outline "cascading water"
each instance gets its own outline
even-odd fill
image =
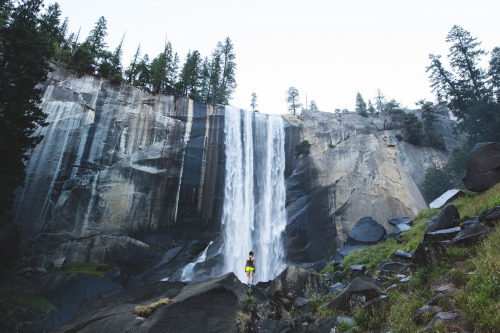
[[[249,112],[226,106],[225,121],[226,171],[224,204],[223,209],[222,224],[224,229],[225,257],[225,272],[234,272],[240,280],[246,281],[246,274],[244,270],[244,263],[250,249],[255,253],[256,263],[256,273],[253,280],[266,281],[275,277],[284,267],[284,251],[281,235],[286,226],[284,172],[285,166],[284,139],[284,126],[282,117]]]

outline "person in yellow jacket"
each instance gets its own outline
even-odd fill
[[[251,286],[253,283],[253,276],[255,272],[255,258],[252,256],[254,255],[253,251],[251,251],[249,252],[249,256],[246,260],[245,265],[245,270],[247,277],[247,281],[248,287],[252,287]]]

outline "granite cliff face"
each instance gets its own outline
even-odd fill
[[[86,262],[112,262],[118,266],[128,282],[142,283],[168,277],[180,280],[182,268],[205,250],[208,265],[196,264],[208,275],[216,275],[214,268],[221,264],[221,220],[224,198],[225,168],[224,125],[224,107],[214,107],[168,96],[155,95],[127,85],[115,85],[95,77],[79,77],[57,68],[44,85],[43,108],[48,115],[49,126],[39,129],[45,138],[33,151],[27,165],[26,186],[18,191],[13,213],[23,232],[22,250],[28,264],[48,267],[53,264],[69,266]],[[287,225],[285,233],[285,248],[289,261],[304,262],[323,260],[336,247],[342,246],[348,233],[357,220],[370,215],[389,231],[388,219],[397,216],[412,216],[426,206],[419,189],[426,167],[442,163],[448,158],[446,153],[430,148],[416,147],[394,139],[395,131],[383,131],[376,120],[353,114],[333,114],[307,110],[299,117],[285,116],[285,139],[287,202]],[[298,158],[294,156],[295,145],[305,139],[312,143],[310,155]]]
[[[45,138],[34,150],[28,163],[26,185],[19,191],[13,211],[24,235],[22,247],[40,266],[58,259],[68,265],[86,262],[119,262],[130,269],[132,274],[142,271],[158,261],[168,264],[185,249],[192,248],[196,254],[205,245],[187,242],[194,239],[202,243],[214,237],[220,229],[221,197],[220,186],[225,176],[220,154],[223,121],[220,108],[214,108],[185,99],[176,100],[172,97],[155,95],[130,86],[113,85],[102,79],[87,76],[77,77],[62,70],[54,70],[44,88],[42,109],[48,114],[49,126],[39,130]],[[188,260],[195,254],[185,254]]]
[[[418,186],[423,181],[426,167],[440,165],[448,159],[448,153],[433,148],[415,146],[395,139],[398,130],[383,130],[383,122],[375,118],[367,118],[351,113],[336,114],[304,110],[299,117],[284,116],[295,129],[295,141],[308,140],[311,145],[309,155],[295,159],[293,170],[287,177],[288,193],[288,223],[286,233],[286,245],[290,258],[301,261],[312,261],[327,258],[333,247],[343,247],[347,234],[358,220],[366,216],[371,216],[389,232],[393,229],[388,223],[388,219],[397,216],[413,216],[420,210],[427,206]],[[449,147],[457,143],[451,137],[451,121],[442,114],[440,127]]]

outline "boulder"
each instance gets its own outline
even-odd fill
[[[449,311],[451,312],[441,312],[437,313],[431,321],[424,327],[423,332],[433,331],[439,326],[444,326],[448,332],[464,332],[468,331],[467,323],[461,316],[458,312]]]
[[[295,300],[299,297],[311,298],[315,294],[324,294],[329,291],[325,284],[322,284],[318,276],[302,268],[295,266],[289,266],[273,280],[269,289],[269,293],[280,301],[287,310],[290,310]]]
[[[355,295],[354,300],[355,300],[360,296],[364,297],[364,302],[368,302],[377,297],[383,294],[382,293],[375,283],[371,279],[367,277],[359,277],[354,279],[348,287],[338,295],[331,300],[327,303],[323,305],[324,308],[329,310],[340,311],[345,313],[349,313],[351,309],[351,300]]]
[[[451,189],[453,190],[449,190],[444,193],[439,197],[429,204],[429,208],[434,209],[443,207],[444,205],[457,199],[464,196],[466,194],[462,191],[457,189]]]
[[[425,242],[436,241],[445,241],[453,239],[458,233],[462,230],[460,226],[459,226],[447,229],[442,229],[431,232],[425,233],[423,241]]]
[[[82,311],[71,321],[55,330],[55,332],[123,332],[131,331],[154,332],[232,332],[238,324],[238,313],[245,313],[248,294],[248,289],[232,272],[219,277],[199,283],[187,285],[181,282],[157,282],[130,289],[97,303]],[[164,298],[169,298],[172,302],[156,309],[149,318],[136,317],[134,310],[137,305],[148,305]],[[260,295],[254,294],[254,300],[257,304],[260,300]]]
[[[303,297],[297,297],[293,303],[292,305],[291,312],[295,315],[302,315],[310,312],[313,311],[314,306],[313,301],[307,298]]]
[[[500,181],[500,144],[495,142],[487,142],[485,143],[479,143],[474,146],[467,159],[466,175],[462,180],[466,188],[471,191],[480,192],[487,190]]]
[[[331,333],[337,325],[337,323],[335,319],[330,317],[326,318],[320,318],[314,321],[309,327],[309,332],[312,333]]]
[[[405,231],[407,231],[411,229],[411,226],[407,224],[400,224],[396,226],[395,226],[392,232],[392,233],[399,234]]]
[[[89,306],[98,301],[123,291],[123,286],[116,282],[106,279],[100,278],[99,276],[79,273],[73,273],[71,274],[50,274],[41,276],[35,280],[38,293],[46,298],[59,310],[57,315],[61,323],[65,323],[75,316],[79,311]]]
[[[383,272],[386,273],[390,273],[395,274],[400,272],[409,268],[409,264],[408,264],[397,262],[383,261],[378,268]]]
[[[467,245],[467,246],[475,244],[487,237],[489,233],[489,229],[482,223],[478,222],[479,223],[474,223],[469,225],[459,232],[456,235],[450,242],[454,245]]]
[[[283,320],[276,321],[268,319],[264,319],[255,322],[253,326],[253,331],[257,333],[269,333],[273,332],[286,333],[294,333],[293,327],[290,322]],[[217,332],[229,332],[229,330],[227,331],[218,330]],[[201,330],[200,332],[209,332],[207,331]]]
[[[348,272],[350,278],[353,279],[357,277],[365,276],[369,274],[367,267],[364,265],[353,265],[349,267]]]
[[[480,213],[479,220],[487,225],[492,226],[496,223],[500,221],[500,206],[497,206],[490,209],[486,210]]]
[[[457,208],[453,205],[448,205],[437,214],[437,215],[430,219],[426,228],[425,233],[433,232],[442,229],[446,229],[454,227],[459,226],[460,216]]]
[[[412,268],[418,268],[422,267],[435,265],[441,262],[441,261],[446,255],[446,248],[449,243],[445,242],[421,242],[418,246],[413,255],[411,263]]]
[[[370,245],[375,244],[383,240],[387,233],[383,226],[381,225],[371,217],[363,217],[358,221],[347,235],[347,245]]]
[[[407,261],[411,260],[412,256],[412,253],[408,253],[401,250],[396,250],[395,252],[391,254],[390,259],[394,261]]]
[[[363,248],[369,246],[367,245],[355,245],[351,246],[345,246],[337,251],[335,255],[334,260],[335,263],[339,263],[348,255],[355,250]]]
[[[414,316],[413,315],[413,320],[416,324],[420,325],[424,323],[425,319],[431,315],[439,312],[442,310],[441,307],[426,304],[418,310]]]
[[[396,226],[400,224],[410,225],[413,224],[413,219],[409,217],[395,217],[397,218],[392,218],[388,220],[388,223],[394,226]]]

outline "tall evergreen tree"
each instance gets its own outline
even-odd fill
[[[140,44],[139,44],[137,49],[130,64],[128,68],[126,69],[125,74],[127,78],[127,82],[130,84],[133,84],[136,78],[138,73],[137,70],[137,66],[139,61],[140,53]]]
[[[106,46],[104,39],[107,34],[107,21],[102,15],[98,20],[86,39],[82,44],[77,46],[73,56],[72,64],[71,68],[75,69],[78,73],[85,74],[95,74],[98,68],[100,61],[103,56],[109,56],[109,54],[104,53]]]
[[[286,97],[286,103],[288,103],[288,111],[294,115],[296,115],[298,110],[302,105],[299,101],[299,93],[298,89],[292,86],[286,92],[287,96]]]
[[[376,110],[375,109],[370,99],[368,102],[367,112],[371,115],[375,115]]]
[[[359,92],[357,92],[356,97],[355,111],[362,116],[367,117],[368,115],[367,110],[367,106],[362,96]]]
[[[201,97],[200,95],[201,73],[201,65],[202,61],[200,53],[196,50],[192,52],[188,52],[185,63],[183,66],[180,76],[181,91],[181,95],[200,102]]]
[[[318,107],[315,101],[313,100],[312,99],[309,107],[310,110],[318,110]]]
[[[446,38],[446,42],[451,43],[448,55],[450,70],[445,69],[439,55],[430,55],[431,64],[427,69],[430,75],[433,91],[447,100],[447,106],[458,119],[456,130],[466,133],[472,142],[485,141],[500,141],[500,133],[498,129],[500,123],[500,108],[499,101],[495,98],[494,89],[487,76],[493,74],[479,67],[479,63],[486,52],[480,48],[481,43],[467,31],[459,26],[453,26]]]
[[[14,8],[10,6],[11,2],[4,2],[0,5],[3,15],[7,9],[9,18],[0,28],[0,154],[2,158],[0,165],[0,219],[3,224],[4,220],[1,216],[11,205],[13,198],[14,190],[24,182],[25,174],[25,167],[23,162],[28,158],[28,152],[38,144],[43,137],[34,135],[37,128],[45,125],[46,116],[39,106],[41,102],[41,90],[36,86],[46,80],[49,67],[48,60],[54,55],[54,51],[50,31],[56,31],[58,27],[48,27],[48,22],[40,14],[43,0],[27,0],[21,2]]]

